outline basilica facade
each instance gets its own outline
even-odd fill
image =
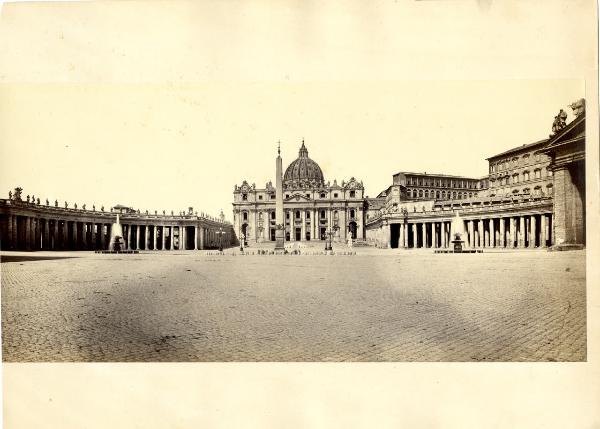
[[[303,140],[296,160],[290,163],[283,176],[284,232],[286,242],[325,240],[330,238],[334,241],[345,241],[350,237],[361,240],[364,236],[364,188],[362,183],[353,177],[340,183],[325,181],[323,171],[317,163],[309,157],[307,149]],[[263,188],[258,188],[244,180],[241,184],[235,186],[233,206],[234,226],[237,236],[247,244],[275,241],[276,221],[276,191],[271,181],[267,182]]]

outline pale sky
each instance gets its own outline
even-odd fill
[[[480,6],[476,3],[449,2],[462,11],[462,20],[445,20],[444,4],[433,9],[427,3],[394,5],[386,3],[370,9],[322,7],[317,11],[294,2],[276,6],[271,2],[257,2],[247,9],[240,1],[236,10],[217,2],[93,3],[68,4],[4,5],[0,29],[0,192],[6,197],[8,190],[21,185],[26,193],[45,199],[110,206],[118,203],[152,211],[193,209],[215,215],[222,209],[231,220],[232,190],[245,179],[260,187],[273,178],[277,141],[281,139],[284,168],[296,158],[303,137],[311,157],[321,166],[326,180],[362,179],[368,196],[375,196],[390,184],[394,173],[402,170],[481,177],[487,173],[486,157],[548,136],[555,114],[586,94],[583,76],[570,74],[567,61],[580,62],[593,54],[557,34],[538,36],[539,28],[556,24],[557,14],[546,17],[533,14],[526,7]],[[550,41],[564,51],[565,62],[559,71],[542,48]],[[524,28],[505,23],[506,16],[521,16],[532,25]],[[415,21],[423,9],[436,19],[434,36],[431,21]],[[526,62],[528,72],[519,74],[509,60]],[[570,40],[581,30],[574,25]],[[565,8],[557,2],[548,8]],[[466,32],[454,32],[459,24]]]

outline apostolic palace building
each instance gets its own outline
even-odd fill
[[[448,248],[451,244],[451,222],[457,213],[464,222],[465,244],[468,248],[534,248],[538,247],[577,248],[585,245],[585,101],[581,99],[571,105],[575,118],[567,124],[567,115],[562,109],[555,118],[549,138],[510,149],[488,158],[489,170],[487,175],[475,178],[440,174],[401,172],[393,175],[392,184],[375,198],[365,197],[363,184],[354,178],[340,183],[326,181],[319,165],[309,155],[303,140],[298,156],[287,168],[283,177],[285,236],[286,242],[324,240],[331,236],[333,241],[344,242],[351,236],[357,244],[396,248]],[[261,189],[245,181],[235,186],[233,206],[235,234],[249,244],[275,240],[275,189],[270,181]]]

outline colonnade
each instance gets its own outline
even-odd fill
[[[528,248],[547,247],[554,244],[553,223],[553,215],[548,213],[463,219],[464,225],[463,246],[470,248]],[[378,241],[385,243],[394,248],[451,248],[453,245],[452,241],[451,220],[416,220],[403,223],[392,223],[384,227],[384,237],[378,237]]]
[[[108,249],[113,222],[103,222],[40,217],[11,214],[2,215],[0,233],[2,250],[103,250]],[[224,247],[229,247],[232,240],[232,232],[228,227],[222,233],[202,225],[138,224],[121,222],[125,249],[133,250],[195,250],[218,247],[221,239]]]

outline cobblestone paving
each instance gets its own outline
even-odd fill
[[[581,361],[586,360],[585,252],[520,251],[466,255],[435,255],[431,251],[357,250],[358,256],[219,256],[190,252],[128,255],[64,254],[78,259],[56,259],[2,263],[2,348],[4,361]]]

